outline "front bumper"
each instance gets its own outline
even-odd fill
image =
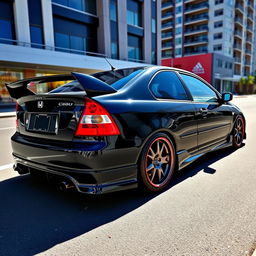
[[[21,169],[24,173],[28,173],[33,170],[44,172],[47,174],[52,174],[58,176],[60,181],[69,181],[74,185],[78,192],[89,194],[98,194],[114,192],[129,189],[137,188],[137,165],[126,166],[121,168],[117,168],[108,170],[90,170],[76,171],[68,169],[59,168],[51,166],[47,166],[35,163],[21,158],[14,155],[14,169]],[[91,183],[86,183],[87,180]]]

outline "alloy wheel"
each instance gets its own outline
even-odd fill
[[[155,139],[154,139],[149,146],[146,154],[145,165],[144,170],[146,178],[150,185],[156,188],[160,188],[166,185],[170,179],[169,178],[171,175],[174,168],[174,152],[173,147],[169,140],[167,138],[163,137],[159,137]]]
[[[244,137],[244,122],[242,118],[240,117],[238,117],[236,121],[234,126],[233,143],[235,147],[240,147],[242,144]]]

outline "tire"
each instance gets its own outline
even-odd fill
[[[139,170],[140,185],[145,191],[150,192],[159,192],[163,190],[169,185],[175,169],[176,160],[175,149],[173,143],[167,135],[163,133],[157,133],[150,138],[145,145],[142,151],[140,159]]]
[[[244,139],[245,133],[245,128],[244,119],[239,115],[236,120],[234,126],[232,135],[233,145],[234,148],[240,148],[242,145]]]

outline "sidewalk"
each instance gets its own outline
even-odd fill
[[[11,117],[15,117],[16,116],[16,112],[1,112],[0,114],[0,118]]]

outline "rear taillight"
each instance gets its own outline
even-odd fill
[[[104,108],[98,103],[93,100],[89,99],[86,99],[85,104],[85,109],[80,119],[80,121],[78,127],[76,131],[76,136],[101,136],[118,135],[121,133],[120,132],[116,124],[111,116],[105,108]]]
[[[19,105],[16,101],[16,128],[18,128],[18,115]]]

